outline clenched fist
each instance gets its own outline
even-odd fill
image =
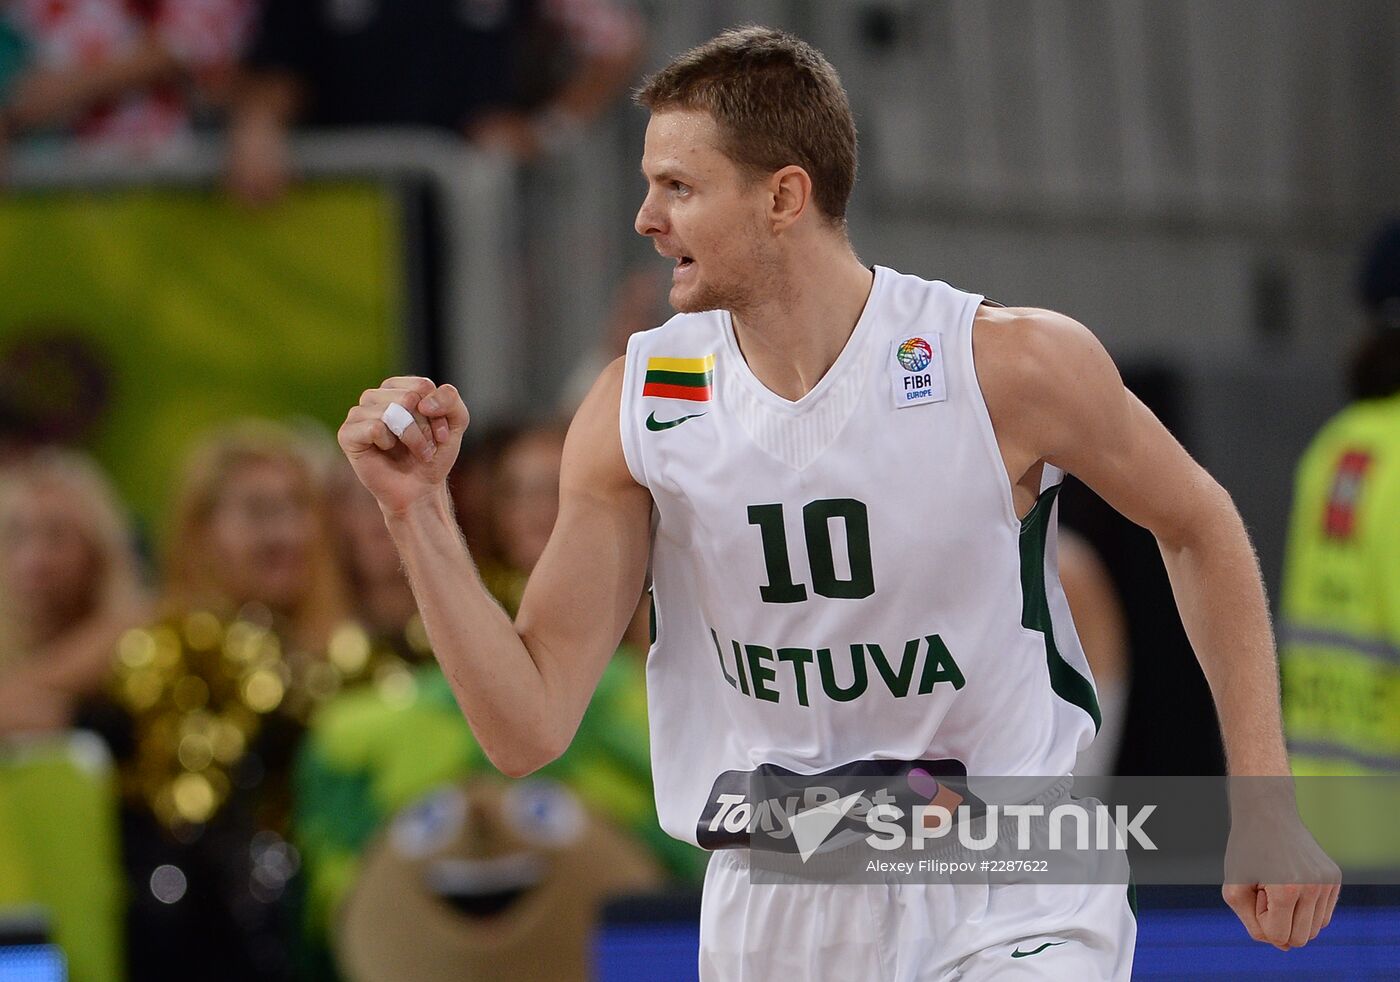
[[[406,376],[386,379],[380,387],[365,391],[338,431],[338,441],[361,482],[373,493],[384,511],[398,513],[441,490],[456,458],[469,421],[469,414],[457,389],[450,384],[438,386],[428,378]],[[382,418],[389,404],[397,404],[412,415],[413,421],[400,436],[396,436]]]

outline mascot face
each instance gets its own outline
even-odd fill
[[[346,977],[357,982],[388,980],[475,980],[586,979],[590,936],[601,903],[613,895],[655,888],[661,875],[643,847],[592,817],[564,786],[541,779],[513,782],[484,779],[440,788],[402,811],[367,853],[361,875],[346,902],[335,935],[336,954]]]

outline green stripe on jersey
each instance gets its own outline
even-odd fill
[[[1032,509],[1022,521],[1019,542],[1023,599],[1022,626],[1041,633],[1045,640],[1047,662],[1052,690],[1061,698],[1085,711],[1093,720],[1096,734],[1101,724],[1101,712],[1091,683],[1063,658],[1055,642],[1045,580],[1045,553],[1053,506],[1061,485],[1056,484],[1042,492]]]
[[[703,387],[711,384],[713,375],[711,371],[701,372],[680,372],[661,370],[648,370],[645,375],[645,383],[667,384],[691,387]]]

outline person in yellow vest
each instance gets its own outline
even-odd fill
[[[1354,402],[1324,425],[1304,454],[1297,471],[1282,594],[1281,662],[1285,724],[1292,767],[1296,774],[1400,774],[1400,222],[1394,222],[1377,235],[1363,267],[1360,290],[1372,326],[1353,363],[1349,382]]]

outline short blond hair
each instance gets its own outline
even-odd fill
[[[855,184],[857,165],[857,132],[847,96],[836,70],[816,48],[789,34],[766,27],[748,26],[727,30],[710,41],[688,51],[647,79],[634,97],[636,102],[654,113],[670,109],[703,110],[715,120],[724,138],[723,152],[738,165],[760,177],[790,165],[801,166],[811,177],[815,204],[831,224],[844,227],[847,205]]]

